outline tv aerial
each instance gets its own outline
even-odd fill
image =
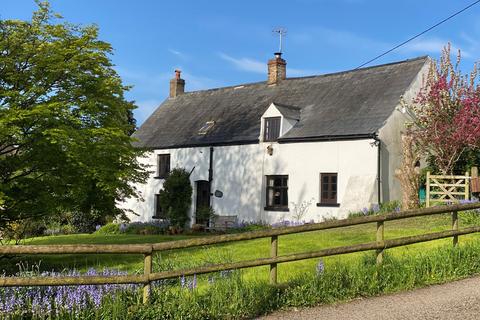
[[[279,48],[278,52],[281,53],[282,53],[283,47],[283,43],[284,39],[282,39],[286,36],[287,30],[287,29],[283,27],[277,27],[272,30],[272,31],[274,34],[278,34],[279,38]]]

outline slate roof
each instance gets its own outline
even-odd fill
[[[209,145],[221,145],[251,143],[257,142],[260,134],[260,118],[272,102],[284,106],[284,112],[291,112],[291,106],[300,109],[300,119],[296,125],[281,138],[279,142],[302,140],[340,139],[353,136],[371,135],[379,130],[394,110],[401,96],[408,88],[429,58],[425,56],[414,59],[355,70],[323,75],[297,78],[288,78],[277,85],[269,86],[266,81],[233,87],[228,87],[184,93],[172,99],[167,98],[133,135],[139,140],[135,143],[136,147],[157,149]],[[208,121],[215,121],[214,127],[205,135],[199,135],[198,130]]]

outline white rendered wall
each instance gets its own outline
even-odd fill
[[[383,126],[379,131],[379,137],[382,142],[381,151],[381,178],[382,194],[381,201],[384,202],[401,199],[402,189],[399,181],[395,174],[395,170],[401,167],[403,154],[401,135],[405,130],[405,122],[412,121],[408,113],[401,112],[403,105],[399,102],[395,109]],[[425,64],[407,89],[403,96],[404,101],[409,105],[414,99],[422,86],[430,66],[430,60],[427,60]]]
[[[294,207],[304,201],[311,202],[302,219],[320,221],[325,218],[335,217],[340,218],[345,217],[349,211],[357,211],[369,206],[376,198],[377,148],[372,145],[373,140],[352,140],[350,141],[295,143],[282,144],[274,143],[264,143],[235,146],[214,147],[213,175],[212,192],[219,190],[223,192],[223,198],[212,197],[211,203],[217,214],[224,215],[237,215],[240,221],[265,221],[270,223],[286,220],[294,220]],[[155,171],[157,154],[171,154],[171,168],[182,167],[189,171],[195,167],[191,177],[194,194],[192,201],[192,217],[195,210],[195,180],[208,180],[209,156],[209,147],[156,150],[143,160],[152,165],[151,170]],[[131,221],[150,221],[154,213],[154,196],[160,189],[164,180],[154,178],[156,173],[152,173],[146,184],[137,186],[144,198],[144,202],[129,198],[121,205],[136,212],[139,216],[130,215]],[[265,211],[265,175],[289,175],[288,183],[289,211]],[[338,200],[340,207],[327,207],[317,206],[320,194],[320,176],[321,172],[330,173],[338,173]],[[273,154],[268,156],[267,149],[270,144],[273,148]]]

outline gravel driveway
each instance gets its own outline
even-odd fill
[[[475,277],[441,285],[437,285],[412,291],[377,297],[354,300],[350,302],[291,311],[279,312],[258,319],[266,320],[281,319],[333,319],[337,320],[350,319],[354,320],[377,319],[387,320],[394,319],[459,319],[463,320],[480,319],[480,277]]]

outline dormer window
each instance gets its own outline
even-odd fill
[[[267,117],[269,118],[264,118],[264,135],[263,139],[265,142],[269,142],[276,141],[280,135],[280,131],[281,117]]]
[[[215,121],[208,121],[199,129],[198,134],[201,135],[205,135],[212,129],[215,124]]]

